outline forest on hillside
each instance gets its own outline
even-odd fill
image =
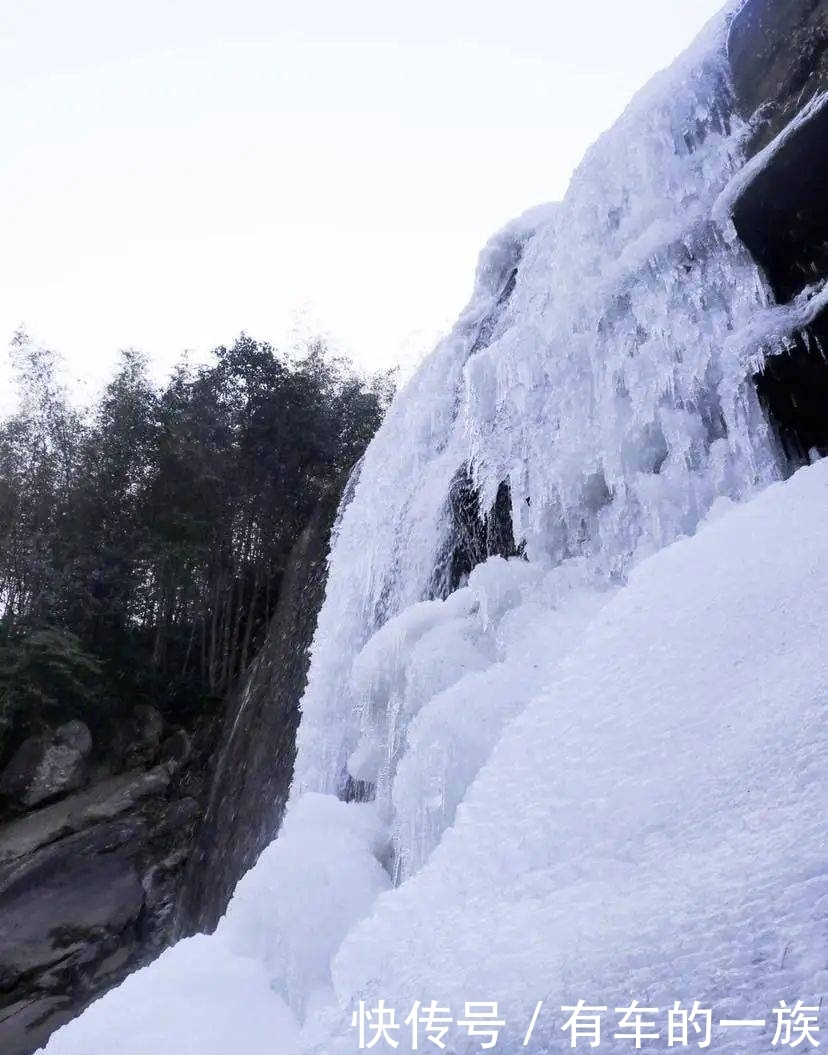
[[[206,365],[192,366],[184,358],[165,383],[154,383],[142,353],[123,351],[115,374],[88,410],[77,409],[61,382],[59,357],[20,334],[10,348],[17,395],[15,409],[0,422],[0,762],[26,737],[58,721],[80,718],[94,730],[107,731],[138,704],[149,703],[175,722],[187,724],[204,712],[212,713],[257,652],[276,604],[288,555],[321,496],[354,466],[378,426],[394,388],[393,373],[364,376],[319,339],[289,354],[242,334],[231,347],[217,347]]]

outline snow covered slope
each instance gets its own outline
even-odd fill
[[[461,1019],[466,1001],[496,1001],[504,1020],[497,1051],[565,1049],[560,1008],[581,999],[611,1009],[603,1047],[613,1051],[614,1009],[634,999],[663,1011],[675,1001],[703,1001],[719,1018],[768,1019],[778,999],[814,1003],[826,986],[825,715],[828,669],[820,632],[828,616],[828,466],[820,462],[781,485],[776,445],[759,407],[750,376],[796,326],[807,302],[778,309],[728,218],[726,205],[740,181],[745,129],[736,116],[728,83],[725,12],[673,69],[655,79],[587,156],[562,204],[532,211],[494,238],[482,255],[474,297],[456,326],[397,399],[365,458],[336,532],[302,713],[296,775],[284,830],[240,886],[215,936],[182,943],[55,1035],[48,1055],[291,1055],[349,1055],[359,1047],[350,1016],[356,1002],[386,1000],[403,1020],[416,1000],[441,1002]],[[513,529],[527,559],[490,558],[449,594],[446,567],[452,541],[451,484],[468,465],[487,509],[502,483],[509,483]],[[758,1027],[718,1027],[717,1051],[764,1052],[772,1039]],[[453,1023],[447,1051],[480,1051],[481,1039]],[[522,1043],[537,1003],[543,1000],[530,1047]],[[412,1050],[410,1031],[400,1030],[398,1051]]]
[[[637,566],[627,586],[613,594],[535,699],[508,728],[458,812],[457,822],[419,875],[392,891],[375,860],[379,830],[373,808],[314,794],[295,804],[285,831],[240,885],[230,911],[215,937],[184,941],[58,1033],[47,1047],[48,1055],[288,1055],[292,1052],[347,1053],[359,1050],[347,1009],[352,998],[386,1002],[407,1015],[414,999],[446,1003],[460,1019],[465,1001],[497,1001],[506,1024],[495,1050],[544,1052],[565,1046],[560,1008],[580,1000],[610,1008],[604,1049],[631,1050],[629,1042],[613,1042],[614,1009],[635,1000],[662,1009],[698,1000],[719,1018],[768,1019],[768,1030],[719,1028],[713,1051],[767,1052],[773,1033],[771,1010],[782,999],[816,1005],[828,986],[828,826],[825,761],[828,744],[828,655],[823,645],[828,616],[828,460],[768,489],[746,505],[718,509],[695,537],[678,542]],[[296,1009],[308,1018],[304,1038],[281,998],[293,987],[316,992],[314,1005]],[[452,1028],[453,1052],[480,1050],[480,1042]],[[537,1001],[546,1001],[528,1050],[521,1046]],[[518,656],[508,670],[518,689],[528,673]],[[324,992],[328,957],[333,953],[336,994]]]
[[[517,1052],[537,1001],[546,998],[550,1012],[540,1018],[535,1040],[562,1038],[560,1008],[580,999],[614,1009],[633,1000],[665,1010],[677,999],[715,1009],[722,1018],[768,1019],[780,999],[817,1006],[828,989],[828,775],[828,654],[823,646],[828,607],[828,463],[822,462],[705,526],[695,538],[675,544],[638,566],[533,702],[508,729],[461,807],[456,824],[420,875],[380,900],[371,918],[349,935],[333,967],[340,997],[389,998],[398,1008],[435,995],[462,1011],[464,1000],[500,1000],[500,1014],[511,1024],[499,1045]],[[768,1051],[774,1030],[721,1030],[715,1051]]]

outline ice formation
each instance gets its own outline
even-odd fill
[[[436,592],[435,575],[448,534],[447,495],[457,470],[468,462],[487,508],[502,480],[510,483],[514,528],[534,565],[556,566],[573,559],[586,561],[599,580],[621,579],[634,561],[693,530],[717,496],[743,497],[777,477],[776,454],[749,378],[769,349],[762,336],[773,331],[780,309],[772,309],[765,284],[726,216],[714,219],[714,209],[741,166],[744,128],[732,112],[724,50],[724,20],[720,19],[679,63],[644,89],[615,128],[598,141],[575,174],[563,203],[533,210],[494,237],[482,253],[473,299],[453,330],[397,399],[365,458],[333,549],[326,602],[320,618],[300,735],[296,788],[336,792],[362,733],[362,689],[350,683],[354,657],[384,621]]]
[[[196,1055],[349,1054],[359,1049],[350,1014],[357,1002],[384,999],[404,1016],[414,1001],[496,1001],[506,1022],[496,1050],[518,1052],[537,1000],[555,1009],[581,999],[611,1008],[634,999],[666,1009],[675,1001],[707,1001],[723,1017],[764,1018],[778,998],[811,1000],[826,987],[825,935],[824,704],[828,690],[828,662],[818,641],[828,614],[827,466],[818,464],[781,485],[777,451],[750,380],[757,367],[826,295],[812,289],[792,307],[778,308],[733,228],[725,205],[742,168],[745,129],[734,114],[728,86],[723,13],[673,69],[655,79],[587,155],[562,203],[532,211],[494,238],[481,256],[474,296],[460,320],[399,396],[366,454],[338,523],[302,714],[294,788],[283,832],[241,884],[216,936],[181,943],[53,1037],[48,1055]],[[444,573],[452,538],[449,491],[466,466],[487,509],[505,481],[521,557],[488,559],[451,593]],[[552,1011],[538,1018],[533,1051],[567,1048]],[[728,1035],[719,1031],[717,1051],[766,1051],[765,1033]],[[482,1046],[461,1030],[451,1033],[446,1050],[460,1054]],[[398,1052],[413,1050],[402,1029]]]

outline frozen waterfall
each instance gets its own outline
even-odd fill
[[[759,1018],[770,999],[812,997],[801,987],[826,967],[815,907],[828,896],[822,764],[828,667],[816,642],[828,615],[828,547],[822,527],[828,483],[824,464],[806,469],[784,484],[777,446],[750,379],[825,291],[811,289],[794,307],[777,307],[724,207],[743,171],[746,127],[736,115],[729,86],[725,11],[673,68],[654,79],[588,153],[561,204],[533,209],[493,238],[481,255],[473,297],[458,322],[399,395],[355,475],[336,528],[302,713],[293,791],[283,832],[241,884],[215,936],[182,942],[52,1038],[47,1055],[292,1055],[349,1055],[359,1049],[351,1011],[384,998],[402,1021],[416,1001],[439,1000],[461,1017],[465,1001],[497,1001],[504,1020],[497,1051],[518,1053],[537,1001],[557,1009],[580,998],[611,1008],[635,998],[654,1007],[706,1000],[727,1018]],[[516,556],[490,556],[453,584],[446,576],[456,532],[450,495],[463,473],[473,482],[483,516],[507,484]],[[551,1010],[537,1021],[536,1052],[568,1049]],[[718,1051],[766,1051],[765,1035],[720,1036]],[[480,1039],[461,1029],[445,1038],[450,1053],[480,1051]],[[410,1029],[400,1026],[397,1051],[415,1050]],[[802,580],[812,587],[808,610],[795,604]],[[796,760],[796,775],[777,764],[781,753]]]
[[[381,645],[368,639],[393,616],[399,621],[381,632],[392,653],[396,634],[406,655],[424,632],[420,622],[445,620],[460,634],[454,613],[465,604],[482,635],[486,618],[470,597],[411,612],[414,628],[399,613],[436,595],[450,532],[448,495],[455,475],[468,463],[485,508],[492,506],[500,482],[509,481],[514,535],[523,541],[532,571],[513,570],[519,582],[530,574],[585,578],[600,588],[621,580],[635,561],[695,529],[717,497],[741,499],[778,476],[776,454],[750,378],[769,349],[762,335],[773,330],[764,280],[738,240],[728,217],[713,219],[714,207],[742,165],[741,145],[746,129],[734,115],[728,86],[723,23],[720,19],[686,57],[642,91],[615,128],[596,144],[575,174],[563,203],[533,210],[494,237],[481,255],[473,298],[457,324],[398,398],[366,455],[333,545],[326,601],[319,622],[300,732],[295,792],[339,790],[347,776],[382,784],[389,799],[412,702],[399,709],[405,670],[393,685],[366,686],[366,667]],[[443,685],[412,688],[418,708]],[[467,662],[488,667],[496,654],[482,645],[485,655]]]

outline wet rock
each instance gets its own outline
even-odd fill
[[[102,825],[44,848],[12,866],[0,870],[0,1052],[27,1055],[44,1043],[53,1030],[71,1019],[104,985],[118,983],[131,966],[137,966],[140,949],[140,923],[144,910],[145,897],[133,848],[140,841],[143,825],[133,820]]]
[[[305,684],[309,660],[309,649],[324,594],[329,538],[345,480],[318,504],[314,516],[291,552],[277,609],[259,655],[228,704],[218,750],[212,764],[212,778],[207,811],[187,867],[176,926],[178,935],[214,930],[238,881],[278,831],[292,778],[300,700]]]
[[[192,825],[200,820],[202,812],[201,807],[195,799],[188,797],[173,801],[161,815],[157,831],[168,831]]]
[[[791,471],[809,463],[816,457],[828,457],[828,363],[823,352],[828,349],[828,312],[824,311],[806,330],[796,335],[780,353],[767,358],[754,380],[761,403],[774,430]]]
[[[11,990],[34,972],[41,972],[39,986],[48,990],[50,980],[41,973],[60,964],[73,968],[96,959],[96,946],[108,935],[119,936],[128,925],[136,921],[143,906],[144,892],[134,864],[125,852],[101,853],[94,840],[88,840],[85,847],[66,847],[64,853],[47,857],[25,878],[38,880],[26,882],[19,875],[0,887],[0,990]]]
[[[508,483],[504,482],[498,488],[494,505],[487,511],[481,510],[479,495],[468,468],[464,466],[458,472],[452,484],[449,495],[451,526],[447,550],[439,563],[445,570],[442,583],[437,577],[434,584],[434,593],[438,596],[455,591],[477,565],[496,555],[506,558],[519,555],[520,551],[514,540],[511,507],[511,496]]]
[[[59,839],[101,822],[110,820],[133,809],[145,799],[164,794],[170,782],[170,772],[167,766],[161,766],[149,771],[130,772],[113,777],[10,823],[0,828],[0,866],[24,857]]]
[[[756,155],[751,176],[733,204],[733,220],[739,236],[763,270],[777,303],[787,303],[828,275],[828,149],[828,106],[810,106],[811,101],[828,87],[828,6],[821,0],[747,0],[732,22],[729,43],[733,88],[744,117],[754,119],[755,131],[749,150]],[[828,397],[828,317],[824,312],[765,361],[754,378],[757,394],[791,471],[828,452],[828,420],[825,413]]]
[[[71,721],[56,728],[53,732],[29,738],[18,748],[0,778],[0,793],[21,806],[30,808],[48,800],[56,798],[82,786],[87,778],[92,747],[92,738],[88,727],[81,721]]]
[[[161,951],[170,942],[175,905],[201,807],[194,799],[174,797],[169,766],[163,765],[149,771],[133,771],[105,781],[0,829],[0,1051],[28,1055],[42,1045],[54,1029],[81,1011],[90,1002]]]

